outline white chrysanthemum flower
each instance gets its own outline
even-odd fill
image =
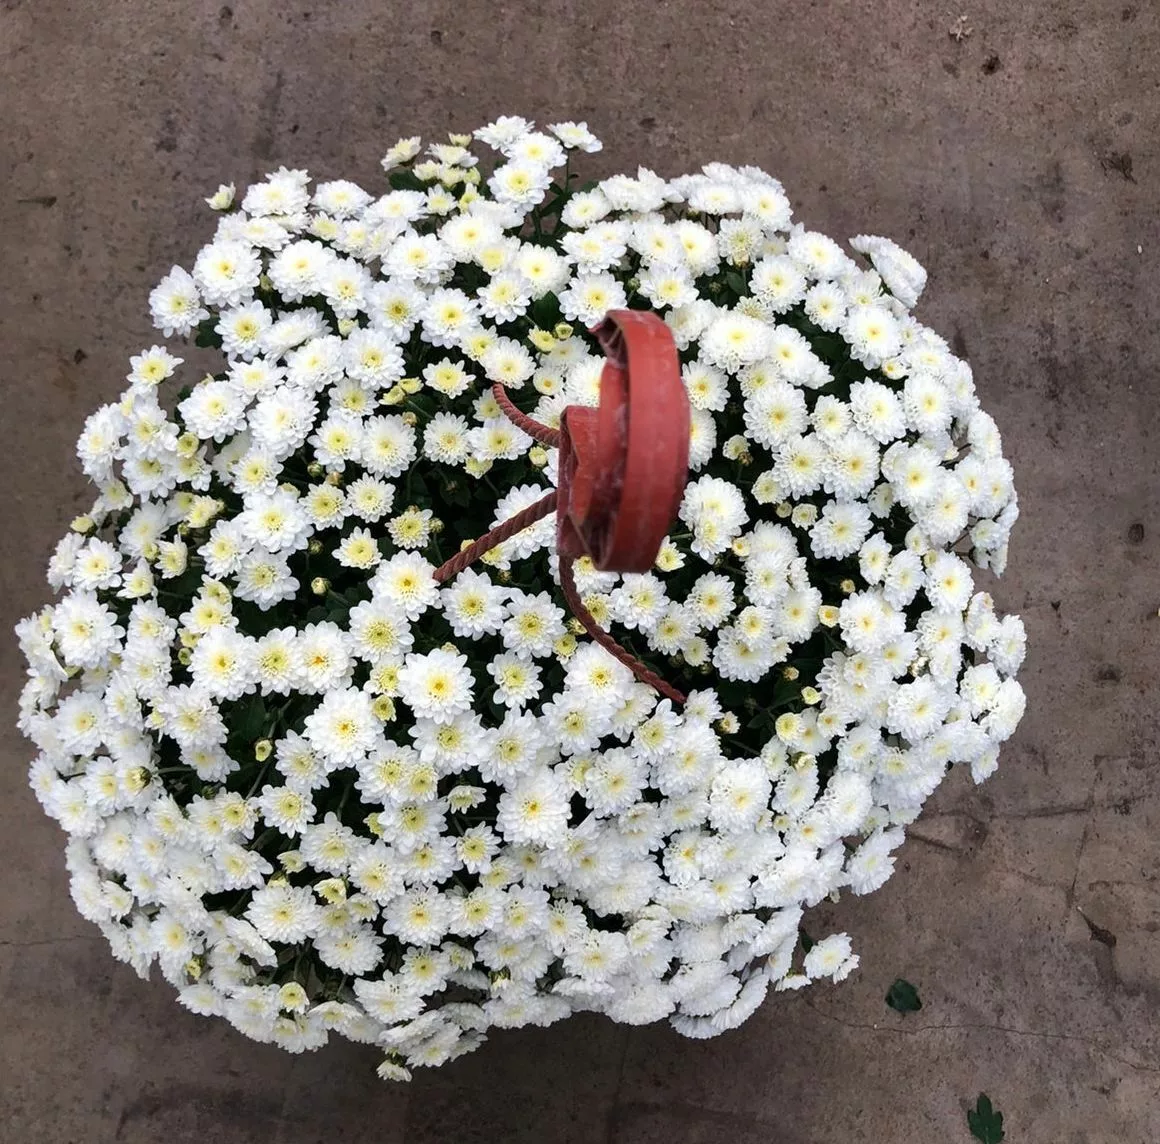
[[[194,264],[193,276],[205,304],[235,306],[248,299],[257,285],[261,272],[261,262],[257,252],[246,243],[235,241],[219,241],[202,248]]]
[[[537,697],[542,689],[539,666],[528,658],[513,654],[504,653],[490,662],[487,669],[495,681],[495,699],[501,704],[518,710]]]
[[[457,652],[436,649],[424,655],[408,655],[399,671],[399,687],[401,697],[418,716],[440,723],[450,722],[459,714],[469,709],[473,694],[473,679],[469,669],[467,657]]]
[[[927,273],[914,257],[890,240],[879,236],[859,235],[850,240],[851,249],[867,255],[875,269],[880,275],[886,288],[907,308],[913,308],[926,285]]]
[[[199,383],[189,397],[180,403],[178,411],[186,426],[200,438],[220,441],[236,432],[244,422],[246,413],[246,403],[244,397],[228,382],[210,379]]]
[[[261,935],[271,941],[289,942],[302,940],[314,933],[321,919],[321,911],[309,888],[284,885],[264,887],[254,893],[246,913],[247,918]]]
[[[550,654],[556,640],[564,634],[563,612],[545,592],[534,596],[520,592],[511,594],[508,604],[508,615],[503,624],[501,633],[505,646],[518,654],[531,657],[540,657]]]
[[[534,205],[542,200],[552,181],[549,164],[533,159],[514,159],[510,162],[497,167],[488,181],[488,186],[498,202],[526,208]]]
[[[824,281],[811,286],[805,295],[805,311],[810,320],[824,330],[830,332],[836,331],[843,325],[847,310],[847,300],[845,294],[838,283],[831,281]]]
[[[768,357],[772,342],[772,333],[764,322],[737,312],[723,314],[710,324],[701,339],[701,353],[704,360],[734,374],[744,367]]]
[[[539,298],[550,292],[558,292],[568,280],[570,269],[564,257],[552,249],[528,244],[520,248],[509,270],[519,274],[527,284],[533,298]]]
[[[434,284],[453,263],[454,257],[436,235],[421,235],[413,231],[406,231],[392,245],[383,263],[388,273],[404,280],[427,284]]]
[[[361,427],[362,436],[358,454],[358,461],[372,473],[384,477],[391,478],[399,476],[413,461],[417,452],[415,432],[401,416],[387,415],[368,419]]]
[[[705,476],[686,486],[678,517],[694,530],[693,551],[704,557],[710,557],[725,550],[739,533],[748,519],[742,495],[735,486],[719,478]]]
[[[549,126],[549,130],[557,137],[566,148],[579,150],[590,153],[596,152],[602,149],[602,142],[592,134],[585,121],[576,122],[568,121],[555,124]]]
[[[609,310],[623,308],[627,301],[625,290],[622,284],[610,273],[577,274],[559,297],[561,309],[566,318],[580,321],[589,326],[597,324]]]
[[[435,602],[438,594],[438,586],[432,577],[433,567],[420,556],[408,553],[398,553],[385,561],[377,568],[372,584],[372,590],[400,607],[409,620],[416,620],[425,609]]]
[[[423,440],[423,454],[432,461],[446,464],[457,465],[465,461],[469,453],[469,425],[465,418],[451,413],[437,413],[431,419],[425,428]]]
[[[209,317],[209,312],[202,304],[202,298],[195,279],[184,269],[175,265],[150,294],[149,305],[154,324],[167,337],[176,334],[186,336],[203,320]]]
[[[745,426],[749,437],[772,451],[791,437],[799,436],[807,428],[808,416],[806,401],[801,391],[787,382],[776,381],[757,392],[745,402]]]
[[[843,980],[859,963],[859,957],[853,954],[850,940],[847,934],[835,934],[817,942],[806,955],[803,964],[804,973],[812,980],[827,977],[834,981]]]
[[[812,552],[821,558],[840,559],[849,556],[858,551],[871,529],[872,521],[869,510],[863,504],[831,502],[824,507],[820,517],[810,531]]]
[[[851,386],[850,395],[852,415],[857,427],[880,443],[885,444],[903,435],[906,427],[904,411],[897,396],[885,386],[876,382],[858,382]]]
[[[655,262],[640,274],[639,291],[658,311],[667,307],[677,308],[695,302],[698,296],[690,273],[685,267],[658,262]]]
[[[305,720],[305,737],[315,751],[334,766],[348,766],[364,756],[374,745],[378,726],[373,715],[370,697],[364,692],[348,688],[341,690],[331,690],[325,693],[319,705]]]
[[[569,799],[565,786],[549,771],[544,771],[521,781],[501,797],[497,814],[496,829],[510,844],[534,843],[542,845],[558,844],[566,835],[569,813]]]
[[[822,486],[827,472],[827,453],[824,443],[815,433],[788,437],[781,445],[773,471],[777,483],[792,497],[797,498],[808,496]]]
[[[173,375],[177,366],[182,364],[183,359],[177,357],[161,346],[153,346],[141,354],[130,357],[130,371],[126,378],[134,385],[146,389],[157,386]]]

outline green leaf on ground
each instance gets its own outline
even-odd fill
[[[994,1109],[989,1097],[985,1094],[979,1094],[975,1109],[968,1109],[967,1115],[968,1125],[972,1136],[984,1144],[1001,1144],[1005,1136],[1003,1128],[1003,1114]]]
[[[886,1004],[891,1008],[903,1014],[917,1011],[922,1009],[922,1002],[914,985],[899,977],[894,981],[885,997]]]

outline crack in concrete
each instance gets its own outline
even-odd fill
[[[625,1075],[628,1052],[630,1045],[631,1029],[625,1029],[620,1060],[618,1068],[616,1085],[606,1120],[605,1128],[606,1144],[614,1144],[614,1138],[618,1134],[619,1126],[617,1115]]]
[[[1083,803],[1031,808],[1017,811],[996,811],[984,815],[969,809],[932,812],[923,814],[922,819],[929,820],[944,818],[964,818],[984,826],[991,820],[1018,821],[1067,816],[1084,813],[1090,814],[1096,811],[1113,810],[1131,805],[1156,797],[1148,794],[1130,795],[1108,802],[1094,803],[1094,791],[1098,776],[1093,778],[1092,789],[1087,800]]]
[[[1089,835],[1092,821],[1096,808],[1094,802],[1095,789],[1100,777],[1100,769],[1098,765],[1093,768],[1092,784],[1087,799],[1088,812],[1077,848],[1073,875],[1066,897],[1066,904],[1069,911],[1075,904],[1075,897],[1079,874],[1082,867],[1082,861]]]
[[[76,935],[27,941],[9,940],[0,940],[0,948],[28,948],[63,944],[80,941],[88,942],[105,940],[99,933],[92,935]]]
[[[985,1031],[1007,1035],[1043,1039],[1077,1041],[1103,1052],[1110,1059],[1135,1070],[1160,1074],[1160,1065],[1145,1064],[1129,1060],[1111,1053],[1107,1045],[1093,1038],[1075,1034],[1023,1029],[993,1023],[951,1023],[898,1027],[852,1022],[822,1010],[807,1000],[802,998],[802,1004],[823,1018],[853,1029],[913,1036],[931,1032],[948,1031]]]

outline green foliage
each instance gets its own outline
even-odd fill
[[[217,320],[214,316],[203,320],[196,328],[195,345],[201,348],[220,348],[222,344],[222,339],[216,328]]]
[[[922,1010],[923,1004],[914,985],[902,978],[897,978],[892,984],[885,997],[886,1005],[902,1014]]]
[[[991,1100],[986,1094],[980,1093],[974,1109],[968,1109],[967,1116],[968,1126],[973,1137],[985,1144],[1001,1144],[1005,1137],[1003,1126],[1003,1115],[993,1107]]]
[[[390,172],[388,176],[388,182],[394,190],[412,190],[424,192],[428,189],[428,184],[421,179],[409,169],[399,168]]]

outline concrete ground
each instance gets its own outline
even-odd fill
[[[984,1090],[1004,1113],[1011,1144],[1147,1144],[1160,1138],[1160,897],[1157,893],[1160,549],[1160,316],[1157,312],[1160,10],[1153,0],[1005,0],[838,2],[663,0],[286,1],[0,0],[0,425],[0,630],[44,600],[42,564],[86,496],[71,450],[86,411],[119,391],[130,353],[151,342],[145,296],[173,261],[188,263],[210,227],[199,196],[284,162],[381,186],[377,158],[400,134],[468,129],[501,112],[587,120],[608,145],[589,165],[597,175],[642,163],[672,175],[713,159],[764,165],[786,183],[802,218],[841,238],[864,230],[897,237],[932,271],[921,314],[967,354],[1017,470],[1024,514],[998,598],[1029,625],[1028,714],[996,777],[979,790],[956,777],[936,797],[884,891],[833,910],[859,946],[863,968],[844,986],[773,998],[740,1030],[712,1042],[686,1042],[664,1027],[628,1031],[598,1018],[496,1036],[484,1050],[402,1088],[377,1081],[372,1053],[349,1047],[293,1058],[177,1008],[168,985],[140,983],[71,908],[59,835],[25,787],[26,744],[9,727],[22,671],[12,639],[0,638],[0,997],[0,1142],[300,1144],[336,1140],[788,1144],[969,1142],[965,1108]],[[916,983],[926,1007],[904,1019],[882,1002],[895,976]],[[962,39],[947,34],[963,10]]]

